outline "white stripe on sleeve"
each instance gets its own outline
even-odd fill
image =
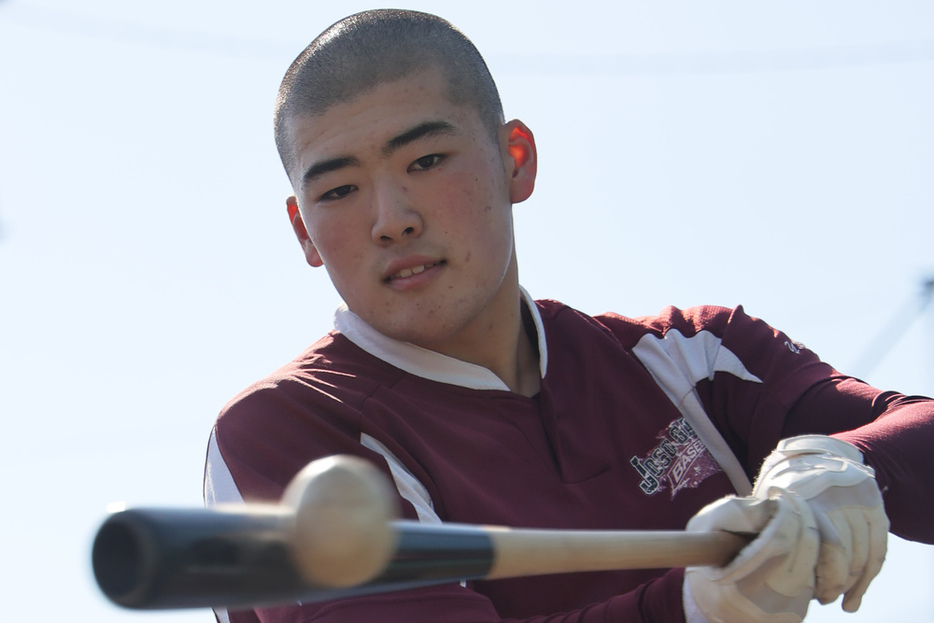
[[[653,378],[686,419],[727,475],[738,495],[743,496],[751,494],[752,486],[740,463],[707,415],[695,389],[695,385],[703,379],[713,379],[715,372],[726,372],[746,381],[761,383],[760,379],[748,371],[736,355],[721,345],[721,340],[708,331],[701,331],[691,337],[686,337],[677,330],[669,330],[662,339],[650,333],[640,339],[632,351],[646,367]]]
[[[400,495],[414,506],[419,518],[422,523],[442,523],[439,517],[434,510],[432,500],[427,490],[390,450],[378,440],[367,434],[361,433],[361,444],[384,457],[387,462]]]
[[[213,430],[210,437],[204,473],[204,499],[206,507],[213,507],[219,504],[230,503],[242,503],[243,499],[221,454],[216,439],[216,430]]]

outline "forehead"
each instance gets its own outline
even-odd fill
[[[447,85],[440,71],[433,68],[370,88],[348,101],[333,104],[320,113],[312,115],[296,114],[286,120],[286,127],[295,157],[295,170],[290,172],[290,177],[299,176],[317,159],[347,156],[361,157],[361,152],[380,148],[388,140],[409,129],[427,121],[445,121],[462,134],[480,137],[488,134],[473,106],[454,103],[448,96]]]

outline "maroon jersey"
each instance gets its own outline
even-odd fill
[[[781,438],[807,433],[836,434],[860,447],[877,472],[894,532],[917,540],[934,541],[934,492],[922,475],[932,471],[933,402],[879,391],[835,372],[807,349],[738,308],[665,309],[658,317],[631,319],[609,314],[592,318],[554,301],[527,302],[533,319],[542,372],[541,392],[532,398],[513,393],[488,370],[381,336],[348,310],[339,311],[335,329],[293,362],[238,395],[221,413],[210,440],[204,491],[208,503],[278,499],[289,480],[311,460],[339,453],[359,455],[377,464],[396,484],[405,517],[418,520],[564,529],[623,530],[681,529],[702,506],[730,493],[746,494],[762,460]],[[432,622],[523,620],[557,622],[682,620],[682,569],[567,574],[458,584],[329,602],[243,612],[218,612],[219,619],[237,622],[333,621]]]

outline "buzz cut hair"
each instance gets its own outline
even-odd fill
[[[295,60],[286,72],[277,95],[274,114],[275,141],[283,165],[290,178],[296,157],[287,122],[297,116],[315,117],[322,114],[333,105],[347,102],[380,85],[404,78],[420,71],[439,69],[446,85],[446,96],[453,104],[471,106],[495,140],[504,120],[502,106],[496,85],[483,58],[470,40],[449,22],[431,14],[407,10],[381,9],[354,14],[334,24],[317,37]]]

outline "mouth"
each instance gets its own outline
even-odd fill
[[[430,268],[444,264],[443,260],[437,262],[433,262],[408,268],[405,268],[385,278],[386,283],[399,279],[405,279],[420,274]]]

